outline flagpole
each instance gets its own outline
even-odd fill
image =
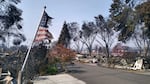
[[[23,63],[22,67],[18,74],[18,81],[17,79],[18,83],[16,84],[21,84],[21,79],[22,73],[26,64],[28,58],[33,45],[35,39],[38,32],[38,31],[40,24],[41,21],[45,10],[46,8],[46,6],[44,6],[44,9],[42,13],[40,21],[37,27],[38,27],[34,36],[33,40],[30,42],[32,42],[30,46],[29,47],[28,51],[25,57],[25,59]]]

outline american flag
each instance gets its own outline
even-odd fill
[[[41,19],[37,33],[35,38],[34,42],[41,42],[46,39],[49,40],[51,40],[53,37],[51,33],[50,33],[48,29],[48,24],[49,26],[51,22],[51,18],[52,20],[53,18],[49,16],[48,15],[45,10]]]

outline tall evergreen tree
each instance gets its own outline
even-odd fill
[[[22,29],[22,27],[21,23],[22,19],[21,14],[22,16],[22,10],[16,7],[17,4],[20,3],[21,0],[0,0],[0,40],[4,42],[8,41],[7,38],[9,39],[9,37],[13,37],[15,39],[20,39],[21,41],[25,41],[26,39],[24,35],[22,34],[20,30]]]
[[[136,7],[136,12],[138,20],[138,24],[139,22],[140,24],[144,22],[145,26],[145,31],[144,32],[149,39],[150,39],[150,1],[148,0],[148,1],[141,4]]]
[[[140,50],[142,50],[144,52],[144,56],[147,56],[150,49],[150,18],[150,1],[148,0],[117,0],[113,0],[113,4],[111,5],[110,14],[112,24],[113,22],[112,28],[113,26],[115,30],[120,31],[119,38],[117,38],[121,41],[125,42],[132,37],[134,37],[134,39],[136,42],[136,43]],[[135,3],[138,2],[139,2],[139,4]]]
[[[135,23],[136,22],[134,16],[134,10],[133,12],[134,2],[133,4],[134,0],[124,0],[126,1],[122,0],[113,0],[113,2],[110,9],[110,17],[112,21],[111,21],[113,24],[113,26],[116,31],[120,31],[119,38],[118,37],[119,41],[121,41],[126,42],[131,36],[134,31]]]
[[[134,33],[134,37],[136,41],[137,46],[140,50],[140,52],[143,51],[143,54],[140,55],[143,55],[144,53],[144,56],[148,56],[150,54],[148,54],[150,50],[150,1],[145,1],[147,2],[143,2],[143,3],[136,6],[135,10],[137,21],[138,26],[137,27]]]
[[[68,28],[68,24],[65,22],[67,21],[65,21],[62,28],[61,33],[58,40],[58,44],[60,44],[67,48],[68,46],[69,48],[71,38]]]

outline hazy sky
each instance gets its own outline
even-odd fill
[[[19,8],[23,10],[23,16],[22,14],[23,20],[23,31],[25,34],[27,38],[27,42],[30,42],[33,38],[35,31],[36,33],[37,27],[38,25],[40,20],[44,5],[45,6],[47,6],[46,10],[49,15],[50,16],[54,18],[52,21],[52,26],[49,27],[50,32],[53,34],[55,40],[57,39],[60,33],[62,26],[64,22],[64,21],[71,22],[77,22],[81,25],[83,21],[92,21],[94,20],[94,16],[101,14],[105,17],[108,17],[109,13],[109,9],[112,2],[112,0],[22,0],[21,4],[18,5]]]

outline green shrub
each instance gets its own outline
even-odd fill
[[[48,65],[47,70],[47,74],[53,75],[57,74],[58,70],[56,66],[54,64],[52,65]]]

